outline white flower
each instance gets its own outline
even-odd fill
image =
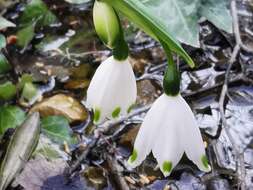
[[[207,158],[205,155],[205,149],[200,132],[193,114],[190,108],[180,94],[176,96],[168,96],[164,93],[156,100],[151,108],[148,112],[141,126],[135,141],[133,153],[129,159],[128,163],[133,167],[140,165],[147,155],[152,151],[153,154],[157,161],[161,171],[163,172],[164,176],[168,176],[173,168],[177,165],[183,154],[185,152],[189,159],[193,161],[197,165],[199,169],[206,172],[210,171]]]
[[[137,90],[135,76],[131,66],[128,60],[120,61],[117,60],[112,56],[102,62],[96,71],[92,79],[89,87],[87,91],[87,105],[93,109],[94,113],[94,123],[98,124],[102,122],[107,118],[115,118],[120,115],[124,115],[128,113],[131,108],[131,106],[135,103],[137,95]]]

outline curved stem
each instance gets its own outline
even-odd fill
[[[180,90],[180,75],[177,66],[174,62],[172,53],[168,46],[161,40],[162,41],[160,41],[163,47],[167,57],[168,66],[166,70],[164,75],[163,84],[164,92],[169,96],[175,96],[179,94]]]

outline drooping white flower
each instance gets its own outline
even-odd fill
[[[206,172],[210,171],[207,158],[205,155],[205,149],[200,132],[193,114],[189,106],[185,101],[180,94],[176,96],[170,96],[163,94],[156,100],[147,114],[141,126],[135,141],[133,153],[132,154],[128,161],[131,167],[135,167],[141,164],[142,162],[151,151],[156,159],[161,170],[164,176],[168,176],[181,158],[184,152],[186,153],[187,157],[197,165],[199,169]]]
[[[124,115],[128,113],[131,108],[131,106],[135,103],[137,95],[137,90],[135,76],[131,66],[128,60],[120,61],[116,60],[113,56],[111,56],[101,63],[101,64],[96,71],[92,79],[89,87],[87,91],[87,105],[93,109],[94,113],[94,123],[98,124],[102,122],[107,118],[115,118],[120,115]]]

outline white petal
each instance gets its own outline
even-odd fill
[[[159,124],[161,121],[160,113],[165,107],[162,96],[161,96],[154,102],[151,108],[147,113],[136,137],[134,147],[134,159],[129,158],[129,164],[133,167],[135,167],[141,164],[142,162],[151,151],[151,149],[153,145],[157,139],[159,134],[159,129],[160,125]]]
[[[141,164],[141,163],[150,152],[151,148],[154,156],[157,160],[161,170],[165,176],[168,176],[173,168],[178,162],[183,155],[183,151],[182,147],[178,138],[178,133],[180,132],[175,124],[174,119],[175,115],[173,111],[170,106],[171,102],[167,95],[162,95],[156,100],[147,114],[141,127],[136,139],[134,147],[134,156],[135,160],[131,163],[131,157],[130,160],[130,164],[135,167]]]
[[[121,114],[126,114],[129,107],[130,106],[134,103],[135,103],[137,95],[137,90],[135,76],[133,72],[132,68],[128,60],[125,61],[120,63],[115,62],[117,63],[114,64],[118,67],[118,76],[115,76],[114,82],[111,90],[113,98],[112,97],[108,97],[108,101],[110,99],[115,107],[112,108],[119,107],[121,108]]]
[[[110,76],[109,78],[111,71],[112,73],[112,68],[111,64],[112,58],[110,57],[100,64],[100,65],[97,69],[91,81],[87,91],[87,106],[91,107],[95,107],[97,100],[99,100],[101,99],[103,95],[101,92],[105,91],[105,89],[107,85],[110,81],[109,82]]]
[[[134,74],[131,66],[128,60],[122,61],[117,61],[112,57],[110,57],[100,65],[95,74],[88,89],[87,94],[87,104],[94,109],[96,108],[101,111],[101,117],[99,121],[100,122],[106,117],[112,117],[112,113],[116,110],[122,114],[126,114],[129,107],[135,102],[137,95],[136,83]]]
[[[205,149],[201,134],[196,121],[192,112],[189,106],[181,96],[182,95],[178,95],[178,105],[181,113],[183,117],[183,119],[180,125],[181,129],[181,135],[183,139],[184,147],[186,154],[190,160],[191,160],[197,165],[199,169],[203,171],[208,172],[210,171],[210,167],[208,163],[207,159],[205,155]]]
[[[175,110],[176,108],[174,105],[175,102],[168,97],[168,96],[164,94],[163,97],[163,105],[165,105],[165,108],[159,113],[160,115],[159,134],[155,140],[152,150],[155,158],[157,159],[158,163],[159,166],[164,175],[164,176],[168,176],[171,172],[173,168],[177,165],[182,156],[184,151],[181,142],[184,139],[180,139],[180,129],[177,122],[177,119],[179,116]]]

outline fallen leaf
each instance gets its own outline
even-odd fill
[[[27,162],[36,146],[39,138],[40,130],[40,118],[38,113],[33,113],[33,114],[29,116],[21,126],[17,128],[8,146],[6,154],[1,164],[0,173],[0,188],[1,190],[5,190],[12,181],[24,166],[24,163]]]
[[[72,137],[72,133],[73,133],[69,125],[68,121],[65,117],[61,116],[49,116],[42,119],[42,121],[41,126],[42,124],[42,130],[45,135],[55,142],[62,144],[63,144],[65,140],[66,142],[70,143],[75,140]]]
[[[133,126],[132,128],[125,133],[124,134],[120,139],[119,143],[123,145],[131,147],[133,144],[139,130],[139,126]]]
[[[11,69],[11,67],[8,61],[4,55],[0,52],[0,74],[3,74],[7,72]]]
[[[17,26],[13,23],[7,20],[1,16],[0,17],[0,30],[10,27],[14,27]],[[1,1],[0,3],[2,3]]]
[[[0,99],[3,100],[9,100],[13,98],[16,94],[16,87],[12,82],[8,81],[3,84],[0,84]]]
[[[20,47],[26,48],[29,44],[33,38],[35,34],[34,31],[34,25],[32,24],[30,25],[29,25],[25,27],[18,31],[17,36],[17,45],[22,46]]]
[[[10,128],[15,128],[20,125],[21,125],[25,118],[25,112],[18,107],[8,105],[10,106],[1,106],[0,109],[0,135],[4,134],[5,131]]]
[[[17,36],[15,35],[11,35],[7,37],[7,44],[10,45],[16,44],[17,40]]]
[[[64,86],[65,89],[84,89],[88,87],[90,83],[90,80],[86,79],[81,79],[77,80],[71,80],[67,82]]]
[[[85,190],[90,190],[90,188],[86,186],[83,180],[78,176],[73,177],[68,183],[63,173],[65,169],[68,165],[67,164],[63,159],[59,159],[48,161],[46,158],[42,157],[37,157],[33,160],[30,160],[26,165],[25,169],[23,171],[20,176],[18,176],[15,182],[16,184],[20,184],[25,190]]]
[[[7,47],[6,46],[6,40],[4,35],[0,34],[0,49]]]
[[[41,116],[46,117],[44,116],[56,115],[60,115],[64,116],[71,122],[79,121],[83,121],[87,118],[88,114],[84,106],[82,105],[75,99],[73,97],[62,94],[58,94],[54,96],[46,99],[40,103],[36,104],[31,110],[30,112],[40,112]]]
[[[86,171],[85,169],[84,176],[90,181],[88,182],[93,183],[91,184],[97,188],[95,189],[102,189],[106,184],[106,178],[104,174],[104,172],[102,168],[94,167],[89,167]]]

